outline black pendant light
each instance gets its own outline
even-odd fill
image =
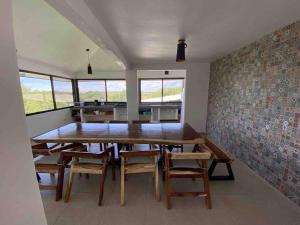
[[[187,46],[187,44],[186,44],[184,39],[181,39],[178,41],[177,48],[176,62],[181,62],[185,61],[185,49]]]
[[[88,74],[92,74],[92,68],[90,62],[89,49],[86,49],[86,50],[88,53]]]

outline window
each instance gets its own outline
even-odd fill
[[[184,80],[182,79],[141,79],[140,82],[140,101],[143,102],[181,102],[182,100],[183,90],[184,86],[183,84]]]
[[[72,106],[74,105],[72,84],[71,80],[67,79],[60,78],[56,77],[53,77],[53,84],[55,99],[56,104],[56,108],[62,108]]]
[[[74,105],[73,94],[72,81],[71,79],[61,78],[55,76],[42,74],[26,71],[20,71],[20,80],[22,91],[23,99],[26,115],[39,113],[68,107]]]
[[[91,102],[97,100],[100,102],[125,102],[127,101],[126,92],[126,81],[124,80],[77,80],[79,95],[79,100],[83,102]]]
[[[97,100],[101,102],[107,101],[106,100],[105,85],[105,81],[101,80],[94,80],[96,81],[88,80],[80,80],[79,82],[78,80],[78,85],[79,95],[80,101],[84,101],[88,102],[89,101],[93,101]]]
[[[43,111],[52,110],[54,109],[54,103],[52,93],[51,80],[49,76],[45,76],[31,73],[26,73],[22,72],[21,75],[20,79],[22,91],[25,110],[26,114],[34,113]]]
[[[124,80],[108,80],[106,81],[107,93],[107,101],[110,102],[125,102],[127,101],[126,92],[126,81]]]
[[[163,82],[163,102],[178,102],[182,101],[183,87],[183,79],[164,79]]]
[[[158,80],[141,80],[141,102],[161,102],[162,100],[162,80],[160,79]]]

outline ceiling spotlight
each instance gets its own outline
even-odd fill
[[[86,49],[86,50],[88,54],[88,74],[92,74],[92,68],[90,62],[90,57],[89,53],[90,49]]]
[[[181,62],[185,61],[185,49],[187,46],[187,44],[186,44],[184,39],[181,39],[178,41],[177,48],[176,62]]]

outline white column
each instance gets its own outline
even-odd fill
[[[193,126],[198,132],[206,132],[207,107],[208,99],[209,77],[210,67],[209,69],[210,63],[192,63],[187,65],[187,72],[185,84],[185,91],[184,116],[184,122],[186,122]]]
[[[1,225],[45,225],[47,224],[41,199],[34,169],[33,161],[29,139],[26,130],[25,114],[23,105],[17,64],[16,49],[14,41],[12,19],[12,0],[1,0],[0,3],[0,103],[1,107],[0,114],[0,175],[1,179],[0,190],[0,221]]]
[[[138,93],[138,88],[137,71],[135,70],[130,70],[126,71],[126,79],[127,99],[127,113],[128,121],[137,120],[139,119],[138,110],[139,106]]]

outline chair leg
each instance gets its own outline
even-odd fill
[[[159,201],[160,201],[160,194],[159,179],[159,175],[158,166],[156,163],[155,174],[155,190],[156,200]]]
[[[65,172],[64,166],[60,166],[58,173],[57,183],[56,196],[56,201],[57,201],[61,200],[63,192],[64,175],[64,170]]]
[[[167,209],[171,209],[171,203],[170,194],[171,192],[170,179],[167,174],[166,172],[165,183],[165,189],[166,201],[166,205]]]
[[[209,209],[211,209],[211,198],[210,193],[208,180],[207,163],[204,159],[202,162],[203,167],[205,170],[203,177],[204,191],[206,193],[205,200],[206,207]]]
[[[73,177],[74,175],[72,171],[72,167],[70,170],[70,171],[68,183],[66,192],[65,197],[65,202],[68,202],[70,198],[70,195],[72,187]]]
[[[125,203],[125,195],[124,197],[125,191],[125,178],[124,163],[124,158],[122,158],[121,161],[121,205],[122,207]]]
[[[115,181],[116,179],[115,164],[115,151],[113,150],[111,154],[111,158],[110,162],[111,160],[112,172],[112,180]]]
[[[98,205],[101,206],[103,197],[104,190],[104,186],[106,177],[107,169],[107,165],[105,165],[100,178],[100,189],[99,200]]]

